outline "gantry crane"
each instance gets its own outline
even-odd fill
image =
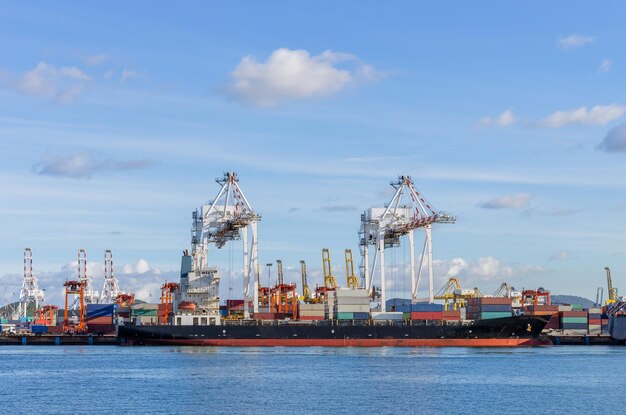
[[[617,288],[614,288],[613,286],[610,268],[609,267],[605,267],[606,274],[607,278],[608,298],[606,302],[607,306],[609,304],[615,303],[618,297],[618,292]]]
[[[325,247],[322,251],[323,272],[324,278],[324,286],[328,289],[334,289],[338,287],[336,280],[332,273],[331,263],[329,249]]]
[[[408,239],[410,259],[411,291],[412,301],[417,302],[417,296],[425,258],[428,262],[429,292],[428,302],[432,303],[434,299],[434,277],[432,251],[432,224],[437,223],[454,223],[456,219],[450,215],[433,208],[415,188],[410,176],[399,176],[397,181],[391,183],[395,190],[395,194],[385,208],[370,208],[361,215],[361,223],[359,234],[362,259],[362,267],[366,288],[373,294],[373,278],[378,258],[380,265],[380,291],[382,305],[386,300],[385,263],[384,248],[400,246],[400,237],[406,235]],[[414,233],[420,228],[425,230],[424,244],[420,258],[419,265],[416,273],[415,258]],[[373,262],[370,270],[369,255],[370,246],[376,247]]]
[[[64,323],[63,321],[64,331],[73,331],[79,333],[86,332],[85,315],[85,290],[86,282],[80,280],[78,281],[66,281],[64,285],[65,287],[65,298]],[[78,296],[76,303],[77,303],[78,307],[77,309],[79,313],[78,318],[78,324],[74,326],[69,321],[69,295],[74,295]]]
[[[193,211],[192,241],[193,270],[197,273],[208,273],[207,264],[208,244],[212,243],[220,250],[227,242],[241,238],[243,243],[243,278],[244,313],[245,319],[249,317],[248,305],[251,275],[253,279],[253,305],[254,313],[258,312],[260,287],[260,273],[258,261],[258,242],[257,229],[261,216],[256,213],[246,198],[238,183],[238,178],[236,172],[226,172],[223,177],[215,180],[221,187],[219,192],[210,205],[203,205],[200,210]]]
[[[550,292],[541,287],[535,290],[523,290],[522,292],[521,303],[523,306],[528,305],[551,305],[551,299]],[[540,300],[543,298],[543,301]]]
[[[123,293],[119,288],[119,284],[117,279],[114,274],[112,251],[107,249],[104,253],[104,284],[102,292],[100,298],[100,302],[106,304],[115,302],[118,296]]]
[[[354,267],[352,251],[350,248],[345,250],[346,273],[347,283],[347,287],[352,289],[356,289],[360,288],[359,278],[354,274]]]
[[[282,260],[277,260],[277,284],[271,290],[271,309],[278,313],[291,313],[293,318],[297,319],[297,303],[296,284],[285,284],[284,279]]]
[[[78,250],[78,260],[77,264],[78,276],[78,281],[84,282],[84,302],[87,304],[94,304],[98,303],[99,297],[99,293],[93,289],[91,278],[88,274],[87,269],[86,251],[82,248]],[[76,309],[78,305],[74,302],[73,308]]]
[[[37,324],[48,326],[54,325],[56,320],[56,314],[58,310],[58,306],[54,305],[43,305],[38,311],[38,315]]]
[[[34,303],[34,307],[35,313],[39,308],[39,306],[45,302],[45,291],[39,288],[38,278],[33,274],[32,257],[32,250],[29,248],[25,248],[24,253],[24,267],[23,282],[20,294],[19,307],[18,311],[20,317],[26,317],[29,304]]]
[[[179,283],[169,282],[165,281],[165,282],[161,287],[161,295],[160,300],[163,305],[163,320],[160,322],[167,323],[168,321],[170,312],[173,312],[173,302],[174,294],[180,287]]]
[[[513,289],[510,284],[506,283],[508,282],[503,282],[495,292],[494,290],[493,296],[496,297],[502,297],[511,298],[511,293]]]
[[[456,277],[450,277],[444,286],[434,295],[434,299],[440,300],[444,300],[444,309],[449,311],[451,304],[454,311],[466,305],[466,300],[469,298],[483,297],[481,291],[476,287],[470,290],[463,290],[460,283]]]
[[[306,303],[315,303],[316,299],[312,298],[310,289],[308,285],[307,276],[307,271],[306,264],[304,260],[300,260],[301,270],[302,285],[303,295],[303,301]]]

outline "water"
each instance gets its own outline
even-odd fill
[[[2,346],[0,350],[0,392],[2,413],[60,414],[69,413],[130,413],[283,414],[306,413],[394,414],[403,413],[617,413],[622,411],[626,368],[626,347],[566,347],[499,349],[441,348],[238,348],[122,347]]]

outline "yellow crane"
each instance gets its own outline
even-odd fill
[[[493,294],[494,297],[504,297],[511,298],[511,293],[513,289],[512,289],[511,285],[506,282],[503,282],[500,286]]]
[[[449,310],[451,304],[453,311],[465,306],[467,298],[483,297],[481,291],[476,287],[470,290],[463,290],[459,281],[456,277],[450,277],[444,286],[435,294],[434,299],[440,300],[444,300],[444,310]]]
[[[338,287],[335,277],[332,274],[330,256],[328,247],[321,250],[322,252],[323,269],[324,281],[324,287],[328,289],[334,289]]]
[[[345,253],[346,270],[347,286],[349,288],[356,289],[360,288],[359,278],[354,274],[354,268],[352,250],[346,248]]]
[[[302,282],[303,292],[303,296],[302,300],[306,303],[312,303],[316,302],[314,298],[311,297],[311,293],[307,280],[307,271],[306,264],[304,260],[300,260],[301,270]]]
[[[618,294],[617,288],[614,288],[612,282],[611,272],[609,267],[605,267],[605,269],[607,277],[608,299],[606,301],[606,305],[611,304],[616,302]]]

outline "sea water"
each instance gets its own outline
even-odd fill
[[[265,348],[62,346],[2,346],[0,350],[0,412],[8,414],[140,413],[151,414],[293,414],[305,413],[386,414],[448,413],[471,414],[494,413],[619,413],[624,408],[626,379],[626,347],[589,346],[520,348],[292,348],[285,347]]]

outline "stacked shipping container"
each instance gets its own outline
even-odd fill
[[[490,319],[508,317],[512,317],[512,309],[511,298],[501,297],[478,297],[476,298],[471,298],[467,299],[467,306],[466,308],[467,318],[473,320]]]
[[[364,289],[338,289],[326,292],[324,304],[325,306],[325,316],[327,319],[348,320],[368,320],[370,317],[370,299],[368,291]]]

